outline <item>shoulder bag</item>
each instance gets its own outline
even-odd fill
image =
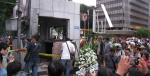
[[[112,57],[110,56],[111,59],[113,63],[114,67],[115,71],[116,69],[116,65]]]
[[[34,51],[35,51],[39,44],[39,42],[36,47],[35,47],[33,51],[30,51],[32,52],[27,52],[27,53],[24,58],[24,62],[28,62],[30,57],[32,53]]]
[[[68,46],[67,41],[66,43],[70,54],[70,58],[72,61],[73,57],[72,53],[70,53],[70,50]]]

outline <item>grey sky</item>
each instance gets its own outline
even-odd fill
[[[96,6],[96,0],[73,0],[73,2],[80,3],[82,3],[89,6]]]

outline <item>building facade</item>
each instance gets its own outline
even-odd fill
[[[97,0],[96,3],[96,8],[97,10],[101,10],[100,5],[100,4],[104,4],[111,20],[114,27],[110,28],[109,27],[107,21],[106,24],[106,34],[134,34],[135,30],[143,28],[148,28],[149,26],[149,0]],[[99,25],[100,23],[101,25],[101,20],[105,25],[105,17],[103,13],[102,12],[98,14]]]

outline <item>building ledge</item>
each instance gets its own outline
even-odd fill
[[[105,34],[123,34],[134,35],[135,33],[135,31],[129,30],[106,30]]]

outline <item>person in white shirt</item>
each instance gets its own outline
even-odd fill
[[[119,44],[115,47],[116,53],[116,54],[119,58],[120,61],[121,57],[121,56],[125,56],[125,53],[122,48],[121,44]]]
[[[71,59],[70,54],[71,52],[74,56],[75,52],[75,48],[73,44],[71,43],[69,38],[66,38],[66,42],[63,43],[61,48],[62,54],[61,58],[61,62],[63,66],[66,66],[66,76],[69,76],[70,68],[70,63]],[[69,53],[69,51],[70,51],[70,52]]]

